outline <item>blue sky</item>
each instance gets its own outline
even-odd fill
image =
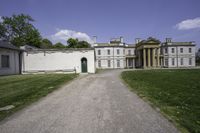
[[[199,48],[200,40],[200,0],[0,0],[0,16],[10,16],[15,13],[16,14],[23,13],[31,15],[35,20],[34,25],[41,33],[44,38],[48,38],[54,42],[59,42],[57,41],[66,42],[66,37],[76,37],[90,41],[93,36],[97,36],[97,42],[108,42],[110,38],[122,36],[124,37],[124,41],[128,43],[133,43],[136,38],[140,38],[145,39],[150,36],[155,37],[162,41],[164,41],[166,37],[171,37],[175,41],[196,41]]]

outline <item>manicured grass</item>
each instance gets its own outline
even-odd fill
[[[0,107],[3,107],[9,105],[13,105],[16,107],[12,109],[7,111],[0,111],[0,120],[1,120],[7,116],[20,109],[46,95],[56,89],[63,84],[73,79],[78,75],[74,74],[45,74],[41,75],[37,74],[39,75],[21,75],[5,76],[1,76],[0,79]]]
[[[194,133],[200,133],[200,70],[196,69],[197,70],[154,70],[132,71],[124,71],[121,76],[124,81],[130,86],[131,90],[135,91],[139,96],[150,101],[155,106],[160,108],[161,112],[176,124],[183,133],[188,131]]]

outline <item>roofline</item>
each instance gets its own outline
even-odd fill
[[[27,51],[76,51],[89,50],[94,50],[94,48],[66,48],[62,49],[38,49],[24,50]]]

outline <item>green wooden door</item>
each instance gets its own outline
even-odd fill
[[[82,73],[87,73],[87,59],[86,58],[82,58],[81,61],[81,65]]]

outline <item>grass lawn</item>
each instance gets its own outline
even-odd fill
[[[200,70],[196,69],[197,70],[153,70],[131,71],[124,71],[121,75],[123,80],[130,86],[131,90],[135,92],[144,99],[146,99],[155,106],[160,108],[160,111],[178,126],[181,131],[184,132],[200,133]]]
[[[46,95],[56,89],[63,84],[73,79],[78,75],[74,74],[43,74],[39,75],[22,75],[2,76],[0,78],[0,107],[3,107],[9,105],[13,105],[16,107],[12,109],[7,111],[0,111],[0,120],[4,119],[7,116],[20,109]]]

